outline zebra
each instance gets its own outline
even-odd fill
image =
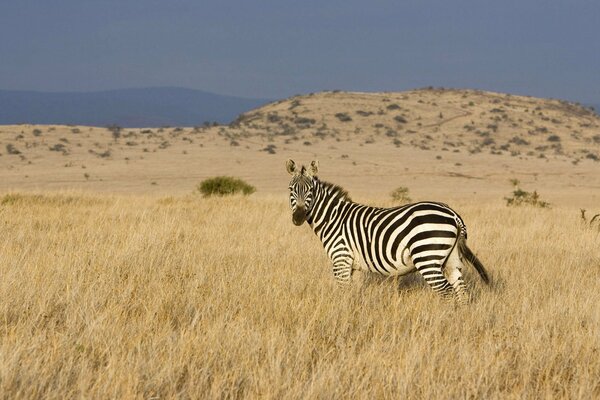
[[[350,284],[354,270],[370,271],[386,276],[401,276],[416,271],[422,276],[431,289],[445,297],[454,297],[461,303],[469,301],[469,295],[462,276],[462,269],[465,262],[475,268],[484,282],[489,285],[490,279],[483,265],[466,244],[467,234],[466,225],[460,216],[446,204],[435,202],[419,202],[392,208],[371,207],[353,202],[347,192],[340,186],[320,180],[317,176],[319,162],[313,161],[308,168],[304,166],[298,167],[292,159],[286,162],[286,170],[292,177],[289,187],[292,221],[297,227],[307,222],[321,241],[331,261],[335,280],[343,286]]]

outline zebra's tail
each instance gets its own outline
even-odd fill
[[[481,278],[486,284],[490,285],[490,279],[483,265],[473,252],[469,248],[466,243],[466,238],[464,234],[459,234],[458,241],[458,248],[461,258],[477,270]]]

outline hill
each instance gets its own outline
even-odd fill
[[[208,121],[213,122],[228,123],[240,113],[265,104],[268,100],[258,99],[251,99],[219,95],[203,91],[178,88],[164,87],[162,88],[150,88],[128,89],[94,92],[54,92],[12,91],[0,90],[0,124],[17,124],[21,123],[105,126],[114,124],[127,127],[166,126],[191,126],[200,125]]]
[[[552,155],[561,155],[570,157],[575,161],[582,158],[598,159],[600,155],[596,145],[600,144],[600,117],[589,108],[570,102],[471,90],[441,89],[426,89],[395,93],[325,92],[300,96],[269,104],[261,108],[244,113],[232,125],[239,130],[243,136],[260,134],[286,136],[293,142],[310,137],[332,137],[343,140],[358,140],[368,144],[376,140],[384,140],[395,146],[407,146],[430,150],[477,153],[484,152],[543,158]]]
[[[344,185],[356,199],[384,196],[399,186],[408,187],[413,200],[433,199],[450,203],[457,201],[500,201],[512,191],[509,179],[519,179],[525,189],[538,190],[545,201],[596,210],[600,201],[600,118],[587,108],[563,101],[466,90],[427,89],[396,93],[367,93],[325,92],[277,101],[243,114],[231,125],[110,130],[103,127],[31,125],[0,125],[0,190],[82,189],[101,192],[179,194],[192,192],[201,180],[216,175],[237,175],[257,187],[257,194],[284,194],[288,179],[284,166],[287,157],[305,164],[316,157],[321,163],[322,178]]]

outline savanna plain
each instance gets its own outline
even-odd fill
[[[481,93],[425,91],[383,95],[359,102],[359,114],[351,110],[353,94],[338,93],[335,102],[318,103],[327,127],[311,131],[300,111],[321,95],[275,103],[281,113],[263,112],[264,122],[301,120],[290,135],[271,127],[273,135],[257,136],[245,125],[196,129],[130,130],[116,135],[103,128],[28,126],[0,127],[0,139],[5,150],[0,159],[0,396],[4,398],[372,398],[599,398],[600,394],[600,225],[590,217],[600,212],[599,164],[593,157],[600,149],[593,136],[598,117],[549,106],[547,101]],[[464,272],[474,300],[465,307],[436,297],[417,275],[386,279],[357,273],[349,290],[337,288],[323,247],[308,226],[295,227],[291,222],[284,162],[289,156],[304,164],[316,157],[321,161],[321,178],[345,185],[356,202],[392,207],[389,192],[397,186],[407,186],[413,199],[446,201],[464,218],[469,230],[468,243],[489,271],[493,283],[486,287],[472,269]],[[200,178],[220,173],[241,176],[258,188],[251,196],[203,197],[193,191]],[[538,189],[550,207],[506,206],[514,177],[528,190]],[[352,123],[398,111],[391,103],[407,110],[403,122],[396,118],[393,137],[382,127],[380,134],[364,135],[368,127]],[[485,135],[464,125],[484,126],[504,109],[504,114]],[[443,105],[429,116],[417,110]],[[528,111],[518,111],[519,101],[529,101]],[[534,115],[533,125],[516,111]],[[418,128],[435,132],[428,138]],[[581,219],[581,208],[587,209],[586,220]]]

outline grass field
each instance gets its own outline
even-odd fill
[[[293,227],[285,195],[204,199],[197,196],[160,197],[151,195],[95,195],[76,192],[5,193],[0,201],[0,394],[4,398],[324,398],[591,398],[600,396],[600,231],[581,226],[578,208],[507,208],[501,201],[478,204],[470,200],[452,204],[469,226],[469,244],[490,271],[494,285],[485,287],[474,272],[467,270],[466,279],[474,291],[475,302],[463,308],[439,299],[415,276],[399,280],[357,279],[351,290],[342,291],[334,284],[328,260],[318,240],[307,226]],[[369,199],[370,204],[389,205],[388,199]]]

